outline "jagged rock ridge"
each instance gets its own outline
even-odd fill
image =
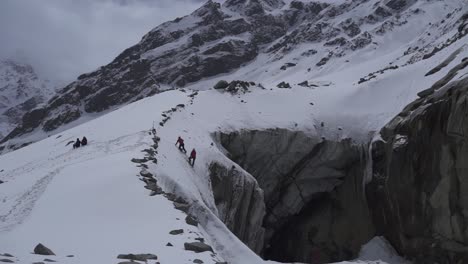
[[[256,59],[260,54],[267,54],[275,60],[282,59],[302,44],[313,44],[323,47],[318,51],[313,49],[303,55],[311,58],[318,68],[324,66],[331,60],[371,45],[377,45],[374,38],[391,33],[393,29],[406,23],[408,19],[424,12],[420,10],[411,8],[417,1],[411,0],[369,1],[365,0],[337,2],[338,3],[267,0],[231,0],[221,4],[210,0],[190,15],[162,24],[145,35],[139,43],[125,50],[109,64],[100,68],[93,72],[81,75],[77,80],[64,88],[43,107],[29,112],[24,116],[20,125],[1,142],[31,133],[39,129],[49,132],[90,114],[94,117],[98,113],[120,106],[173,87],[182,87],[206,78],[233,71]],[[430,51],[431,41],[423,48],[415,48],[410,51],[418,54]],[[446,29],[457,26],[454,22],[443,25]],[[451,18],[456,19],[460,10],[456,10]],[[358,15],[348,16],[351,11]]]

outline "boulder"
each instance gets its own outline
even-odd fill
[[[280,83],[276,86],[279,88],[291,88],[290,84],[283,81],[283,82]]]
[[[119,259],[125,259],[135,261],[141,261],[146,262],[149,260],[157,260],[158,258],[156,255],[152,254],[121,254],[116,257]]]
[[[148,171],[149,170],[143,169],[140,171],[140,175],[144,177],[151,178],[153,177],[153,174]]]
[[[189,251],[193,251],[197,253],[199,253],[209,251],[213,252],[213,249],[208,245],[204,243],[200,242],[192,242],[188,243],[184,243],[184,246],[185,250]]]
[[[0,259],[0,262],[9,263],[14,263],[14,261],[9,259]]]
[[[201,264],[205,263],[203,261],[199,259],[195,259],[194,261],[193,259],[193,263]]]
[[[193,216],[189,215],[187,215],[187,218],[186,216],[185,220],[188,225],[197,226],[198,226],[198,222]]]
[[[183,229],[176,229],[178,230],[173,230],[169,232],[169,234],[174,235],[178,235],[184,233]]]
[[[188,213],[188,211],[190,207],[190,205],[185,203],[183,203],[173,202],[174,206],[176,209],[186,213]]]
[[[42,244],[40,242],[34,249],[34,254],[43,255],[55,255],[55,253],[51,250]]]
[[[221,80],[214,85],[214,89],[223,89],[227,88],[229,84],[228,82],[224,80]]]
[[[145,158],[141,159],[133,158],[132,157],[131,162],[136,163],[144,163],[148,161],[149,160]]]

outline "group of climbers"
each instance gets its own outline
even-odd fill
[[[179,150],[184,153],[188,153],[187,152],[185,148],[185,144],[183,139],[179,136],[177,140],[175,146],[179,145]],[[190,165],[193,167],[195,162],[196,157],[196,153],[195,149],[192,149],[188,160]]]
[[[87,138],[84,136],[80,142],[80,140],[78,137],[73,145],[74,150],[75,149],[80,147],[81,146],[86,146],[88,142],[87,143]]]

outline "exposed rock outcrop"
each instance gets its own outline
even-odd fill
[[[355,257],[361,246],[374,236],[374,231],[364,194],[363,178],[366,164],[363,147],[356,145],[350,140],[344,140],[340,142],[327,141],[322,138],[288,130],[277,129],[264,131],[244,131],[218,135],[223,147],[229,151],[229,157],[256,178],[264,192],[267,211],[263,224],[266,229],[264,257],[279,261],[287,261],[308,262],[315,261],[311,252],[318,249],[320,253],[320,263],[349,259]]]
[[[468,152],[468,122],[466,118],[468,111],[468,76],[445,85],[455,75],[450,72],[443,80],[445,86],[439,89],[432,89],[430,93],[422,94],[420,98],[408,106],[381,131],[382,139],[373,143],[373,180],[367,188],[375,223],[378,229],[396,248],[400,253],[415,259],[417,263],[464,263],[468,261],[468,181],[466,177],[468,170],[467,164]]]
[[[259,253],[263,250],[264,234],[264,230],[262,224],[265,213],[265,206],[263,196],[263,191],[259,188],[258,184],[252,176],[233,166],[230,170],[218,162],[214,162],[209,166],[211,183],[214,195],[215,203],[218,209],[219,217],[234,234],[255,252]]]

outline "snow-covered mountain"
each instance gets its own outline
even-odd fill
[[[52,96],[53,92],[52,85],[47,81],[41,79],[30,65],[11,60],[0,60],[0,139],[9,133],[19,124],[21,124],[21,119],[24,114],[45,102]]]
[[[13,146],[38,139],[30,136],[32,132],[43,131],[43,137],[64,126],[70,127],[117,107],[173,87],[180,87],[195,83],[203,90],[214,85],[203,81],[223,75],[228,79],[236,78],[244,81],[273,82],[275,86],[295,74],[301,76],[301,82],[356,65],[369,58],[381,57],[386,63],[370,69],[362,77],[362,82],[398,67],[403,67],[428,58],[461,37],[463,32],[455,31],[462,23],[461,17],[466,7],[464,0],[439,1],[387,0],[338,1],[310,2],[292,1],[228,0],[221,4],[210,0],[191,15],[160,25],[144,36],[138,44],[124,51],[111,63],[93,72],[81,75],[77,80],[63,89],[44,107],[28,113],[23,121],[3,142],[20,136],[24,138]]]
[[[222,5],[211,1],[189,16],[161,25],[146,35],[139,44],[125,51],[111,63],[67,86],[44,107],[31,111],[23,117],[23,124],[6,138],[11,146],[46,138],[0,157],[0,248],[15,257],[4,257],[19,263],[37,262],[47,258],[63,263],[118,263],[118,254],[145,253],[158,255],[119,256],[148,263],[332,263],[407,263],[400,255],[416,263],[464,263],[468,259],[466,171],[467,141],[466,103],[468,96],[468,6],[464,0],[438,1],[394,0],[334,1],[226,0]],[[188,154],[195,148],[198,154],[193,168],[187,163],[188,156],[174,146],[178,136],[184,137]],[[39,242],[49,246],[58,256],[29,254]],[[89,139],[89,146],[73,150],[70,143],[84,135]]]

